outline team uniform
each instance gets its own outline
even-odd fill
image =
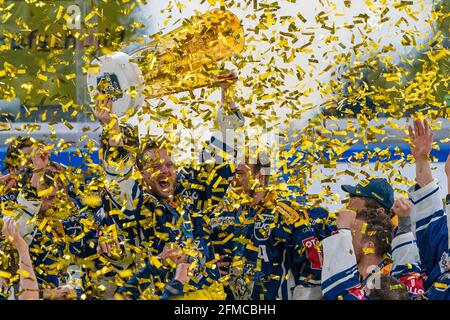
[[[340,229],[337,233],[328,238],[324,239],[322,243],[324,257],[322,275],[322,291],[323,295],[326,300],[365,300],[370,299],[366,290],[366,284],[372,275],[365,279],[362,279],[359,272],[355,254],[353,248],[351,231],[347,229]],[[392,264],[387,259],[373,269],[375,274],[384,274],[393,276],[406,285],[411,299],[415,299],[419,298],[424,294],[419,252],[412,232],[408,232],[399,235],[394,238],[391,246]]]
[[[234,257],[243,257],[241,261],[242,271],[230,284],[236,299],[269,300],[292,298],[292,287],[301,284],[307,286],[314,285],[316,280],[320,280],[321,256],[318,247],[318,241],[310,225],[309,220],[292,202],[279,198],[275,192],[269,192],[263,203],[256,208],[249,206],[244,207],[240,216],[241,228],[240,235],[235,238],[236,247]],[[235,259],[234,264],[239,264]]]
[[[410,191],[409,196],[414,205],[412,215],[423,269],[426,274],[425,288],[427,292],[428,299],[450,299],[450,292],[448,288],[450,284],[449,277],[449,252],[448,221],[447,214],[450,209],[448,205],[445,213],[442,201],[442,195],[437,180],[435,180],[421,188],[415,186]]]
[[[137,298],[153,298],[164,297],[162,290],[164,283],[169,283],[174,276],[174,268],[165,269],[157,258],[166,245],[175,243],[192,253],[191,259],[197,266],[188,285],[188,298],[224,298],[223,290],[218,283],[220,276],[215,264],[216,258],[210,239],[211,233],[209,215],[222,200],[235,171],[234,165],[228,158],[235,159],[237,152],[213,135],[208,146],[202,153],[199,166],[182,168],[178,173],[173,201],[167,203],[145,191],[136,180],[132,178],[133,170],[130,154],[123,148],[116,148],[116,159],[109,161],[107,152],[105,162],[105,171],[110,184],[115,185],[117,189],[108,191],[108,200],[116,210],[120,209],[123,215],[112,215],[107,213],[111,222],[120,230],[131,228],[132,232],[125,237],[129,239],[136,239],[135,245],[142,253],[139,260],[133,259],[138,272],[124,284],[120,288],[118,292]],[[117,166],[117,162],[123,165]]]
[[[194,262],[197,267],[193,271],[194,274],[188,284],[188,291],[197,293],[207,287],[209,287],[220,278],[217,268],[215,268],[215,255],[209,238],[210,232],[208,223],[202,215],[182,213],[180,209],[174,204],[164,204],[159,202],[152,208],[147,207],[142,211],[147,211],[153,214],[155,220],[153,225],[148,230],[147,236],[149,240],[150,250],[150,258],[145,260],[145,266],[136,274],[123,286],[117,292],[124,293],[136,299],[142,298],[147,299],[157,298],[163,294],[159,290],[174,277],[175,268],[169,267],[164,267],[157,257],[163,250],[166,245],[176,243],[179,247],[183,247],[189,254],[189,261]],[[211,289],[209,299],[215,298]]]

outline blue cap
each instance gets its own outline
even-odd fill
[[[342,185],[341,188],[352,195],[370,198],[376,201],[383,206],[392,209],[394,202],[394,191],[392,187],[385,178],[375,178],[371,179],[363,179],[360,183],[355,186],[347,185]]]

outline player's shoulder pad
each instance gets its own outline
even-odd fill
[[[296,222],[301,219],[301,215],[298,204],[284,199],[282,200],[278,200],[276,204],[276,209],[283,217],[288,224],[291,224]]]
[[[316,219],[324,219],[328,217],[329,216],[329,212],[325,208],[319,207],[313,207],[315,208],[311,208],[307,209],[307,213],[311,219],[315,220]]]

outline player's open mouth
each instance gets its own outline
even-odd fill
[[[160,186],[164,189],[166,189],[170,187],[170,183],[168,179],[161,179],[163,180],[159,180],[158,182]]]

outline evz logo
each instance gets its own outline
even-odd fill
[[[262,241],[269,239],[271,232],[271,224],[273,224],[274,220],[274,216],[269,214],[263,214],[261,215],[256,215],[255,219],[254,236],[257,240]]]
[[[103,76],[97,78],[97,87],[99,91],[103,94],[106,94],[111,97],[113,101],[115,101],[123,97],[123,93],[121,89],[120,84],[118,80],[117,75],[114,74],[104,73]]]

